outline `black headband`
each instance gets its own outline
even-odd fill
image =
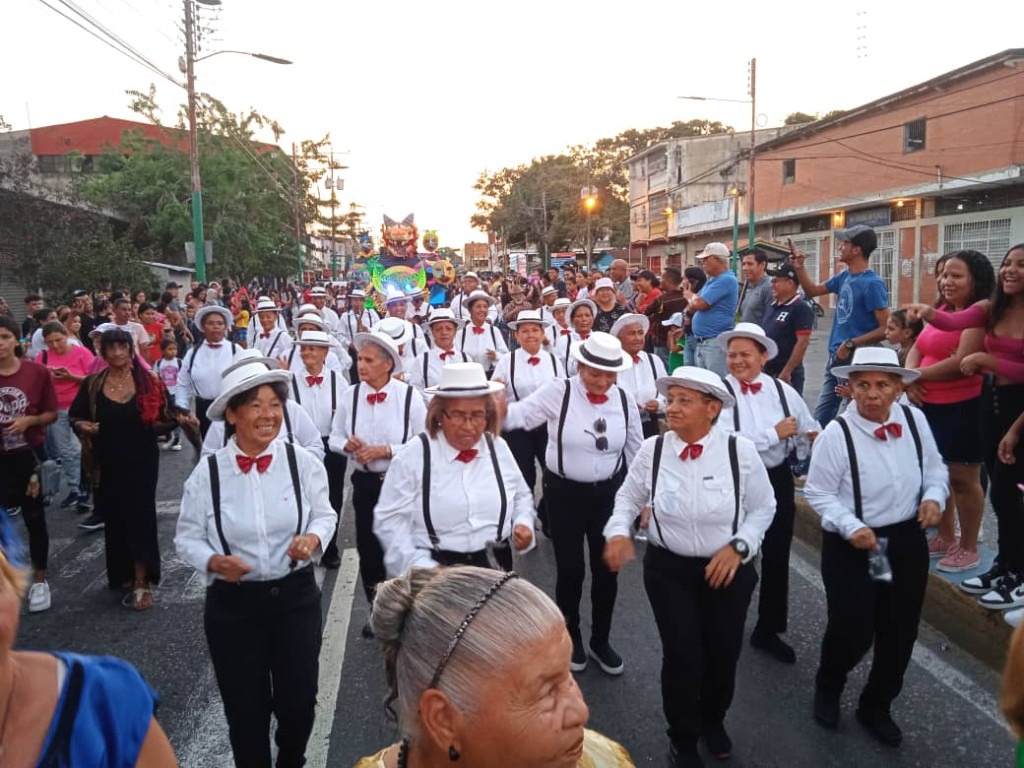
[[[587,350],[586,345],[580,345],[580,354],[588,361],[598,365],[603,365],[611,367],[617,367],[622,365],[622,357],[620,357],[616,360],[605,358],[595,355]]]

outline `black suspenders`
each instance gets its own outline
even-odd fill
[[[409,430],[411,418],[411,410],[412,396],[415,389],[411,386],[407,385],[404,407],[404,414],[403,443],[409,440]],[[351,431],[350,436],[355,436],[356,420],[359,392],[361,386],[361,382],[357,382],[353,390],[351,425]],[[335,403],[332,396],[332,408]]]
[[[336,371],[331,368],[330,373],[331,405],[331,415],[333,420],[337,407],[336,374]],[[297,374],[293,373],[293,390],[295,402],[301,406],[301,401],[297,381],[298,379]],[[284,410],[287,414],[287,409]]]
[[[565,477],[563,455],[563,435],[566,418],[569,407],[571,387],[571,379],[565,379],[565,393],[562,402],[556,439],[557,450],[558,472],[559,476]],[[619,392],[627,432],[629,425],[629,406],[625,391],[620,387],[616,387]],[[625,446],[623,448],[613,476],[618,473],[624,461]]]
[[[738,433],[740,430],[738,410],[738,400],[732,387],[726,378],[723,376],[722,381],[734,401],[733,410],[734,432]],[[783,387],[779,380],[775,377],[770,377],[774,383],[779,397],[781,407],[785,418],[790,418],[791,414]]]
[[[424,456],[421,494],[422,500],[422,510],[425,527],[433,550],[438,550],[440,541],[433,524],[430,509],[431,467],[430,439],[426,433],[420,433],[419,437],[422,443]],[[488,432],[484,434],[500,494],[500,511],[495,542],[501,541],[507,513],[508,502],[507,495],[492,437]]]

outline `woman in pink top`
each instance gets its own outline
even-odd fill
[[[59,322],[46,323],[42,330],[47,349],[38,354],[36,361],[50,369],[57,398],[57,421],[48,427],[48,437],[54,448],[55,458],[61,459],[61,468],[68,490],[68,495],[61,503],[62,508],[77,507],[79,512],[89,512],[88,491],[81,489],[81,447],[78,438],[71,429],[68,417],[68,410],[94,359],[92,354],[82,346],[71,344],[65,327]]]
[[[936,569],[947,572],[965,571],[978,566],[977,541],[984,509],[984,493],[980,479],[980,466],[985,457],[981,434],[982,378],[979,374],[965,376],[960,369],[964,357],[982,348],[984,332],[980,329],[944,331],[930,324],[919,335],[907,357],[906,366],[921,371],[921,377],[908,388],[908,396],[925,414],[941,454],[949,470],[951,493],[936,535],[929,538],[929,554],[940,559]],[[988,258],[977,251],[965,250],[946,255],[941,272],[937,263],[939,296],[938,307],[948,312],[958,312],[991,296],[995,285],[994,271]],[[955,533],[956,521],[954,510],[959,516],[961,534],[958,541]]]
[[[998,556],[992,568],[982,574],[964,579],[960,586],[966,592],[980,596],[979,603],[984,607],[998,610],[1024,606],[1024,500],[1018,486],[1024,479],[1024,446],[1018,445],[1015,464],[1001,462],[997,455],[998,444],[1024,410],[1024,242],[1010,248],[1000,265],[996,287],[992,299],[979,302],[960,312],[950,313],[922,305],[914,305],[908,309],[939,329],[950,331],[985,327],[984,350],[965,355],[960,364],[961,371],[966,377],[986,371],[995,375],[991,395],[983,396],[982,414],[983,442],[990,479],[990,497],[998,522]]]

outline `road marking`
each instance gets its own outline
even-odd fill
[[[926,672],[1000,727],[1005,729],[1005,721],[994,697],[921,643],[916,641],[912,654],[912,660]],[[819,571],[796,552],[791,552],[790,567],[821,594],[825,592]]]
[[[330,605],[324,626],[319,675],[319,698],[316,718],[306,751],[307,763],[311,768],[326,768],[331,734],[335,718],[343,664],[345,655],[351,612],[359,569],[359,559],[355,550],[345,549],[342,555],[342,561],[335,582]]]

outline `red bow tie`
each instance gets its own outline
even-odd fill
[[[387,394],[386,392],[379,392],[375,393],[367,394],[367,402],[371,405],[375,405],[382,402],[386,400]]]
[[[697,443],[692,444],[687,444],[680,454],[680,460],[696,459],[700,457],[703,451],[703,446]]]
[[[874,433],[877,438],[884,441],[888,440],[888,435],[892,435],[894,438],[898,438],[902,437],[902,425],[898,423],[888,423],[876,429]]]
[[[454,356],[454,350],[444,351],[440,352],[439,356],[442,361],[446,360],[450,357]]]
[[[762,383],[758,382],[752,383],[742,381],[740,382],[742,394],[747,394],[749,393],[756,394],[760,392],[762,388]]]
[[[572,331],[568,329],[564,329],[560,330],[560,335],[571,335]]]
[[[469,449],[460,451],[455,458],[456,460],[464,463],[468,463],[476,458],[478,453],[477,449]]]
[[[639,355],[632,355],[632,359],[634,364],[639,364],[641,359]]]
[[[578,335],[581,340],[585,340],[589,339],[590,333],[586,333],[584,334],[582,333]]]
[[[481,335],[483,334],[485,329],[481,326],[473,326],[472,331],[475,335]]]
[[[261,338],[265,339],[270,337],[272,333],[268,332],[266,333],[264,333],[260,334],[260,338]]]
[[[207,342],[207,346],[214,349],[219,348],[223,345],[220,343],[213,343]]]
[[[323,376],[306,376],[307,385],[311,387],[315,385],[320,385],[324,381]]]
[[[608,401],[608,395],[599,395],[587,392],[586,396],[589,401],[594,404],[602,404]]]
[[[253,466],[255,465],[259,473],[264,473],[271,463],[273,456],[269,454],[260,456],[255,459],[245,455],[238,454],[236,457],[237,464],[243,473],[249,473]]]
[[[529,365],[534,366],[538,365],[540,362],[540,358],[536,356],[530,356],[527,361]]]

